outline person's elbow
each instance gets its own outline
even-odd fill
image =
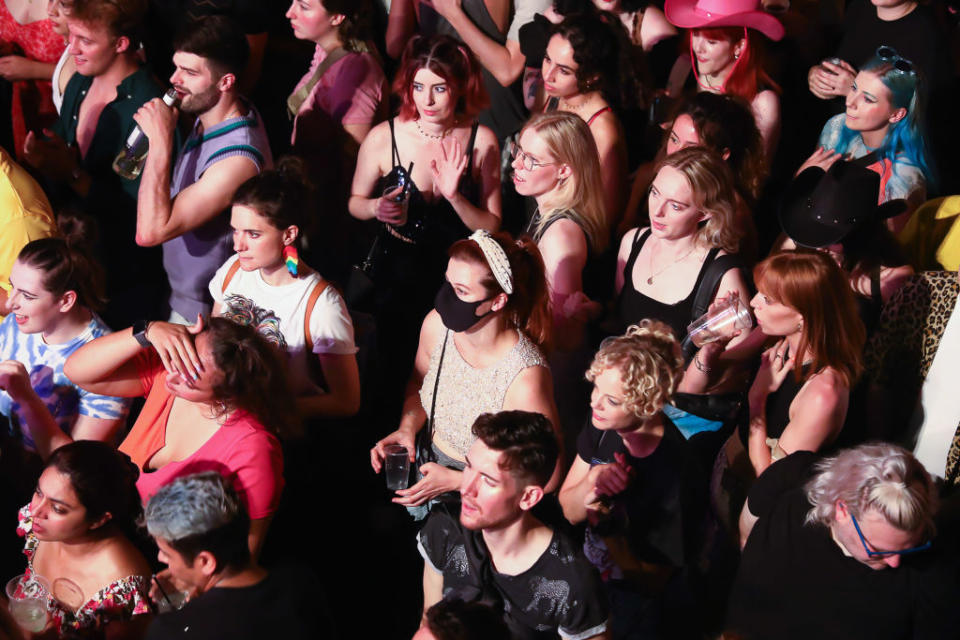
[[[568,522],[573,525],[577,525],[585,519],[586,515],[584,508],[576,503],[576,497],[569,492],[562,489],[558,495],[558,499],[563,515]]]
[[[153,247],[162,244],[165,240],[162,235],[152,232],[138,229],[135,236],[135,241],[138,246],[143,247]]]
[[[505,63],[494,68],[488,68],[488,70],[503,87],[510,87],[521,77],[524,67],[525,57],[521,55],[510,55]]]

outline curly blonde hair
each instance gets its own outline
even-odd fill
[[[684,361],[680,345],[670,327],[660,321],[645,319],[638,324],[630,326],[624,335],[605,339],[585,375],[591,383],[604,371],[615,366],[620,369],[625,408],[641,419],[654,417],[671,398],[684,371]]]

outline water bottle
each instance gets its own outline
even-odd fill
[[[130,180],[134,180],[140,175],[147,156],[149,142],[139,125],[136,125],[127,138],[124,148],[116,157],[112,166],[114,171],[123,178]],[[175,107],[179,101],[179,97],[176,90],[171,86],[161,99],[167,107]]]

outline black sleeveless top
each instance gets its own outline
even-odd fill
[[[880,281],[880,271],[881,267],[877,266],[869,275],[870,279],[870,297],[855,292],[855,299],[857,306],[859,315],[864,324],[868,338],[872,333],[879,319],[883,304]]]
[[[410,245],[424,245],[440,250],[445,255],[446,250],[453,242],[469,236],[470,232],[446,198],[440,198],[433,202],[428,202],[413,181],[411,176],[407,175],[410,185],[410,190],[407,221],[403,226],[389,225],[387,236]],[[474,178],[472,172],[473,165],[474,145],[479,123],[474,121],[467,147],[467,168],[460,180],[459,191],[468,201],[479,206],[481,187]],[[393,168],[389,173],[379,179],[375,188],[374,195],[378,194],[389,185],[397,184],[399,173],[407,173],[409,165],[404,167],[397,147],[395,135],[394,119],[389,119]]]
[[[805,383],[810,367],[809,363],[802,366],[801,371],[801,380],[797,381],[793,372],[788,373],[778,389],[768,395],[765,410],[766,425],[768,438],[780,438],[790,421],[789,412],[791,404]],[[747,443],[748,429],[740,428],[740,439],[746,449]]]
[[[602,300],[607,299],[604,295],[604,291],[609,289],[609,280],[608,271],[603,268],[606,264],[593,251],[590,235],[577,218],[567,211],[555,213],[544,227],[538,231],[537,226],[540,222],[541,217],[538,209],[527,225],[525,232],[530,235],[534,242],[538,244],[548,229],[557,221],[561,219],[570,220],[577,224],[584,235],[587,247],[587,257],[581,276],[583,291],[585,295],[593,300]]]
[[[655,319],[670,325],[679,341],[687,334],[687,326],[695,319],[691,317],[695,298],[710,264],[715,260],[720,249],[716,248],[710,249],[702,265],[695,284],[687,297],[674,304],[667,304],[644,295],[636,289],[632,280],[632,274],[637,257],[650,233],[649,229],[642,233],[637,231],[629,257],[624,268],[624,284],[618,299],[617,310],[622,329],[645,318]]]

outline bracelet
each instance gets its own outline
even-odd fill
[[[702,363],[699,359],[699,352],[694,357],[694,362],[695,366],[700,372],[705,373],[709,373],[712,371],[712,367],[707,366]]]

